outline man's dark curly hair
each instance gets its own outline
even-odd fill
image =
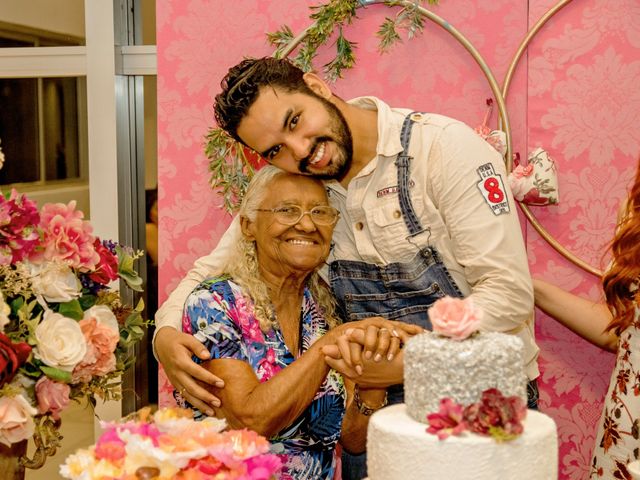
[[[286,59],[278,59],[271,57],[247,58],[231,68],[221,82],[222,92],[215,97],[214,110],[215,118],[218,125],[237,141],[242,142],[237,133],[239,124],[257,98],[261,87],[268,86],[278,88],[288,92],[297,91],[313,94],[303,79],[304,72]]]

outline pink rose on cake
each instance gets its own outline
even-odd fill
[[[479,329],[479,325],[482,318],[482,311],[475,305],[470,297],[463,299],[446,296],[435,302],[429,310],[429,317],[434,332],[444,336],[449,337],[454,340],[463,340]]]

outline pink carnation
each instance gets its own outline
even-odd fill
[[[451,338],[455,340],[463,340],[479,329],[479,324],[482,317],[482,312],[474,304],[471,298],[461,299],[447,296],[436,301],[430,309],[428,313],[434,332]]]
[[[73,382],[89,382],[93,376],[102,376],[115,370],[116,363],[115,352],[119,339],[119,333],[110,326],[103,323],[99,323],[95,318],[85,318],[79,322],[81,328],[87,343],[87,351],[84,358],[74,369],[72,375]]]
[[[35,384],[35,391],[38,404],[39,413],[43,414],[49,412],[56,421],[60,418],[60,412],[66,408],[70,401],[69,397],[71,389],[68,384],[53,381],[47,377],[43,377]]]
[[[31,258],[35,264],[43,260],[50,261],[62,261],[74,268],[84,271],[92,271],[100,261],[100,256],[94,247],[95,238],[92,233],[93,229],[88,221],[83,220],[84,216],[83,212],[75,209],[76,201],[71,201],[67,206],[61,203],[53,204],[46,204],[42,207],[40,226],[44,232],[43,251]]]
[[[95,271],[89,274],[89,278],[95,282],[106,285],[111,281],[118,279],[118,258],[106,247],[102,243],[97,237],[94,242],[94,247],[100,258],[98,265]]]
[[[40,221],[36,204],[23,195],[19,195],[14,188],[8,200],[0,194],[0,265],[6,265],[20,261],[31,253],[39,242],[39,234],[36,228]]]
[[[475,403],[465,408],[464,415],[471,431],[483,435],[490,435],[499,440],[508,440],[516,437],[524,431],[523,422],[527,413],[527,407],[523,399],[517,396],[505,397],[499,390],[492,388],[483,392],[480,402]]]

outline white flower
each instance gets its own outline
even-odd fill
[[[4,331],[5,326],[10,322],[9,316],[11,309],[4,299],[2,292],[0,292],[0,333]]]
[[[37,344],[34,352],[36,357],[43,361],[46,365],[66,371],[71,372],[86,354],[87,346],[83,333],[78,322],[53,311],[47,310],[42,321],[36,328],[35,333]]]
[[[101,324],[110,328],[117,334],[119,335],[119,328],[118,324],[117,319],[110,308],[105,305],[95,305],[84,312],[83,320],[94,319],[96,320],[98,324]]]
[[[38,295],[42,295],[48,302],[67,302],[79,297],[81,293],[81,284],[69,266],[60,262],[45,262],[41,264],[28,264],[29,271],[34,292]]]
[[[33,436],[34,430],[33,416],[38,413],[36,409],[31,406],[24,396],[19,394],[13,397],[5,396],[0,397],[0,443],[9,447],[13,444]]]

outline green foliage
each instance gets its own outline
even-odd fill
[[[124,248],[119,245],[115,247],[119,264],[118,267],[118,274],[132,290],[140,292],[143,291],[142,287],[143,281],[134,268],[134,261],[142,255],[142,253],[138,252],[132,255]]]

